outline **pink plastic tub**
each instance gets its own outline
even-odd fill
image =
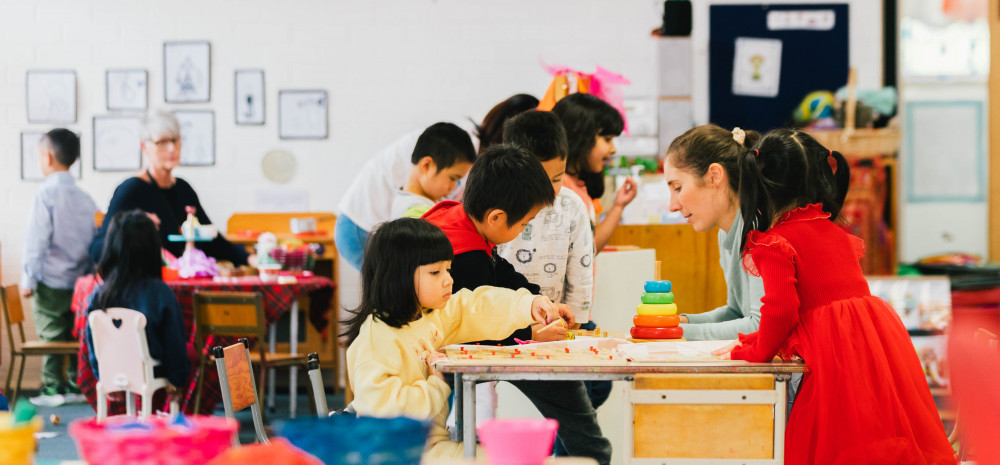
[[[203,416],[187,417],[184,425],[173,424],[168,418],[154,418],[139,422],[135,418],[119,416],[107,419],[103,424],[99,424],[93,419],[76,420],[69,425],[69,435],[76,441],[82,459],[92,464],[112,465],[199,465],[207,463],[232,445],[232,436],[238,429],[238,422],[227,418]]]
[[[477,429],[480,440],[491,465],[541,465],[551,454],[558,426],[558,421],[550,419],[494,419],[483,423]]]

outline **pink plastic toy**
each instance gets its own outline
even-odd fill
[[[550,456],[558,427],[558,421],[551,419],[494,419],[485,422],[477,427],[478,434],[488,459],[492,465],[540,465]]]

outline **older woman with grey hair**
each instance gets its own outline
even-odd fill
[[[180,242],[167,242],[167,235],[180,234],[180,228],[186,217],[185,207],[193,205],[196,209],[196,217],[202,225],[211,223],[194,190],[187,182],[172,175],[172,170],[180,164],[181,140],[179,123],[171,112],[152,112],[143,119],[140,134],[142,152],[146,161],[144,170],[123,182],[116,188],[101,226],[90,246],[90,254],[94,262],[99,262],[103,251],[106,232],[111,219],[117,212],[138,209],[146,212],[157,223],[163,247],[176,256],[180,256],[184,251],[185,244]],[[220,235],[210,242],[200,242],[195,245],[208,255],[217,259],[230,261],[237,265],[243,265],[257,261],[242,246],[234,245]]]

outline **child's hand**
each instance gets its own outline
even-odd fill
[[[546,325],[560,318],[564,320],[569,327],[575,324],[575,318],[570,307],[565,304],[557,304],[552,302],[545,296],[538,295],[533,299],[531,313],[533,318],[540,324]]]
[[[436,361],[446,358],[446,355],[440,352],[434,351],[426,354],[424,358],[426,364],[428,368],[428,376],[436,376],[442,380],[444,380],[444,376],[434,365]]]
[[[532,332],[532,341],[545,342],[565,340],[566,339],[567,329],[562,320],[558,320],[547,325],[537,324],[531,326]]]
[[[182,401],[180,391],[176,387],[171,384],[167,384],[165,390],[168,397],[168,403],[176,399],[178,402]]]
[[[630,203],[637,196],[637,183],[631,177],[627,177],[622,186],[620,187],[615,196],[614,205],[624,207]]]
[[[742,344],[738,339],[729,344],[713,351],[712,354],[718,356],[722,360],[731,360],[731,354],[732,350],[736,348],[741,346]]]
[[[33,289],[28,289],[26,288],[21,290],[21,296],[27,298],[32,296],[34,292]]]

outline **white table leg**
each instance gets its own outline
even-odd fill
[[[774,455],[775,463],[780,465],[784,463],[784,438],[786,426],[786,409],[787,381],[791,375],[785,374],[775,375],[775,381],[776,401],[774,411]]]
[[[299,317],[298,297],[292,299],[290,322],[290,354],[297,354]],[[297,366],[293,365],[290,368],[290,378],[289,382],[290,390],[290,418],[295,418],[297,409]]]
[[[274,368],[268,368],[267,405],[268,409],[273,410],[275,407],[275,375],[276,373]],[[269,335],[269,348],[268,352],[272,354],[276,352],[276,322],[270,326],[268,331]]]
[[[463,403],[463,422],[462,426],[463,432],[462,438],[463,442],[464,457],[470,459],[475,459],[477,439],[476,434],[476,394],[475,381],[468,376],[463,376],[463,399],[461,400]]]

